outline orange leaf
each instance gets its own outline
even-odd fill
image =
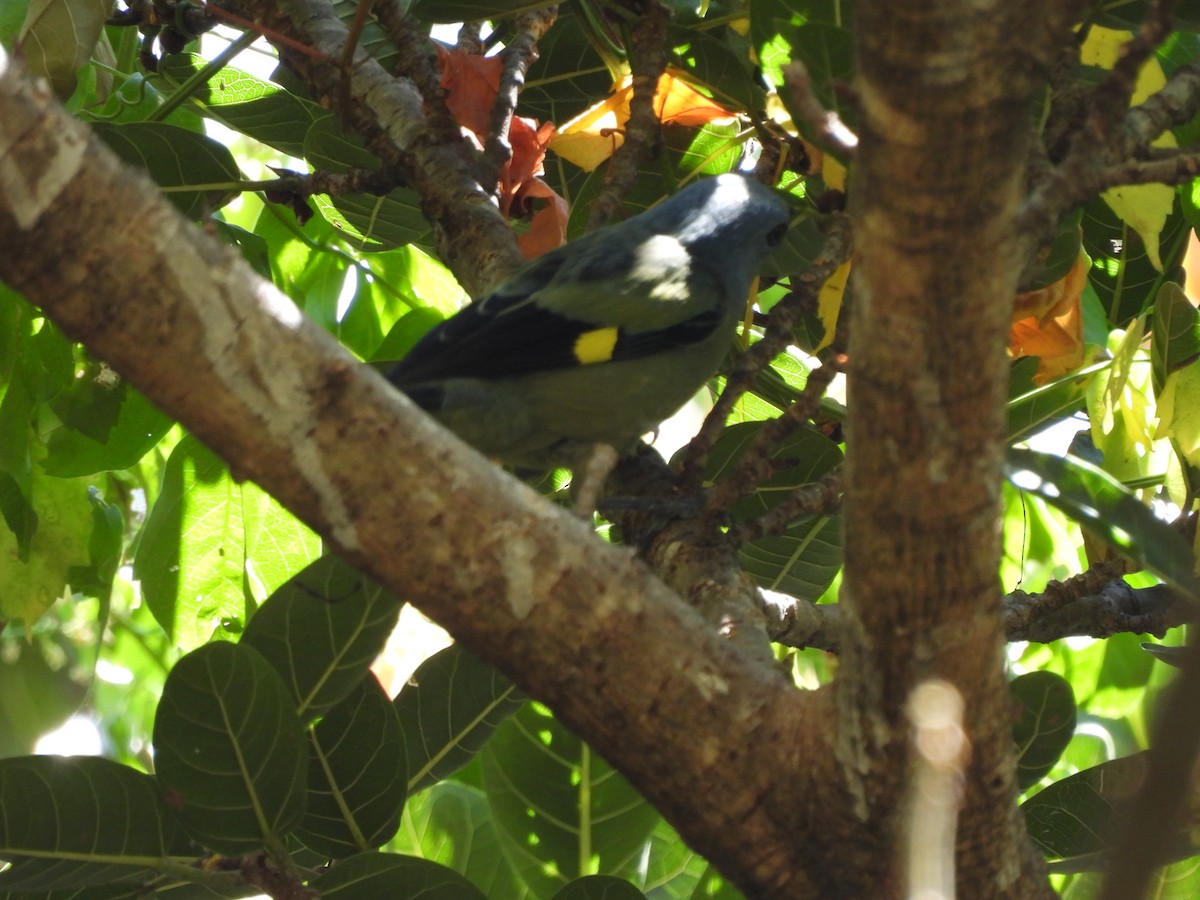
[[[503,63],[499,56],[486,57],[461,51],[435,43],[442,75],[440,85],[447,90],[446,100],[447,106],[457,122],[483,139],[487,134],[494,100],[498,92]]]
[[[561,127],[549,145],[558,154],[586,171],[592,171],[611,156],[624,141],[623,132],[630,113],[630,102],[633,92],[631,76],[625,76],[614,88],[609,97],[585,111]],[[654,98],[654,112],[663,123],[695,126],[711,123],[725,123],[735,120],[735,115],[695,89],[683,79],[681,70],[668,68],[660,78]]]
[[[1082,365],[1083,351],[1081,294],[1087,280],[1088,260],[1082,250],[1076,263],[1064,278],[1043,288],[1018,295],[1014,308],[1008,348],[1014,357],[1035,356],[1040,358],[1035,383],[1043,384]]]
[[[526,183],[522,188],[519,199],[523,206],[528,206],[530,198],[542,198],[548,201],[544,207],[536,211],[531,218],[529,230],[517,238],[518,246],[526,259],[532,259],[565,243],[568,209],[566,201],[540,179],[535,179]]]

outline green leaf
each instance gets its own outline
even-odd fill
[[[1006,465],[1008,478],[1017,487],[1039,496],[1091,530],[1119,552],[1132,558],[1170,584],[1193,598],[1200,597],[1200,583],[1194,573],[1194,559],[1190,547],[1180,534],[1158,518],[1128,490],[1102,470],[1073,457],[1060,458],[1027,450],[1009,449]]]
[[[32,624],[65,592],[71,567],[89,565],[89,544],[94,526],[89,498],[89,479],[63,479],[46,476],[35,468],[31,476],[31,512],[39,526],[29,540],[27,555],[21,555],[16,537],[8,529],[0,528],[0,559],[6,560],[0,567],[0,619],[22,619]],[[0,492],[5,489],[0,478]]]
[[[1077,210],[1063,218],[1052,244],[1039,250],[1027,265],[1018,282],[1022,291],[1038,290],[1064,278],[1077,263],[1082,243],[1082,233],[1080,228],[1081,212]]]
[[[307,130],[320,117],[330,117],[329,113],[313,102],[296,97],[278,85],[231,66],[227,66],[199,87],[192,95],[198,109],[208,117],[293,157],[302,158]],[[174,54],[161,59],[158,74],[175,89],[205,67],[208,61],[195,54]]]
[[[18,35],[18,48],[31,74],[48,80],[59,100],[65,101],[75,92],[78,69],[88,61],[99,38],[112,5],[108,0],[31,0],[24,23]]]
[[[279,839],[298,823],[304,811],[307,753],[302,729],[287,688],[273,668],[253,648],[216,641],[187,654],[175,665],[166,681],[155,719],[153,734],[157,779],[179,811],[180,822],[194,840],[211,850],[228,855],[240,855],[261,848],[268,839]]]
[[[390,700],[373,674],[368,673],[358,687],[329,711],[309,733],[308,803],[306,812],[294,835],[311,849],[326,857],[341,858],[378,847],[396,834],[407,790],[407,769],[400,723]]]
[[[48,453],[42,463],[46,473],[61,477],[73,477],[132,468],[157,444],[171,427],[172,421],[140,393],[123,381],[115,388],[110,390],[115,407],[111,415],[103,422],[95,420],[93,411],[82,411],[86,421],[73,426],[65,424],[52,432],[48,441]]]
[[[527,896],[528,889],[518,883],[499,844],[499,838],[484,793],[479,789],[451,780],[437,783],[429,789],[409,798],[405,806],[400,832],[390,846],[395,850],[440,863],[460,873],[491,898]]]
[[[221,461],[192,436],[186,436],[173,450],[164,468],[162,488],[145,522],[134,560],[134,575],[140,580],[145,600],[162,627],[185,649],[204,643],[221,629],[233,635],[242,632],[254,598],[264,598],[294,572],[319,554],[319,539],[254,484],[234,481]]]
[[[1171,373],[1185,367],[1200,357],[1200,315],[1187,298],[1180,286],[1172,282],[1166,282],[1159,289],[1155,300],[1151,352],[1156,391],[1161,392]]]
[[[1127,327],[1128,323],[1153,303],[1159,288],[1166,279],[1149,261],[1144,244],[1134,231],[1123,223],[1102,199],[1096,199],[1084,208],[1082,220],[1084,249],[1093,261],[1089,279],[1105,310],[1110,327]],[[1182,212],[1173,211],[1160,235],[1161,254],[1164,271],[1171,272],[1178,265],[1185,247],[1188,228]]]
[[[1077,872],[1103,869],[1107,865],[1114,808],[1136,790],[1143,780],[1148,755],[1144,752],[1109,761],[1077,773],[1048,786],[1021,805],[1031,837],[1049,860],[1056,860],[1050,867],[1057,872]],[[1161,849],[1163,864],[1191,856],[1199,849],[1190,842],[1186,827],[1181,827]]]
[[[378,900],[385,897],[389,900],[488,900],[483,894],[461,875],[436,863],[412,857],[378,853],[365,853],[341,861],[310,883],[323,900]]]
[[[151,777],[108,760],[95,757],[31,756],[0,760],[0,859],[12,864],[0,874],[0,891],[47,891],[98,884],[138,877],[172,857],[189,857],[193,854]]]
[[[505,853],[516,871],[538,896],[550,896],[570,881],[585,874],[605,874],[632,877],[637,871],[645,843],[659,819],[658,813],[616,772],[541,706],[529,704],[503,724],[483,750],[482,761],[486,793]]]
[[[1038,367],[1038,360],[1032,356],[1015,361],[1010,374],[1010,398],[1006,407],[1007,421],[1006,433],[1009,444],[1017,443],[1056,423],[1069,418],[1084,407],[1089,383],[1094,375],[1108,366],[1107,360],[1067,374],[1040,386],[1032,382]]]
[[[237,184],[241,182],[242,176],[231,153],[224,145],[205,135],[172,125],[155,122],[132,122],[117,124],[97,122],[92,127],[96,134],[119,156],[128,164],[144,169],[160,187],[177,189],[193,185],[222,185],[221,187],[190,190],[172,190],[165,195],[182,214],[195,220],[220,208],[238,195]]]
[[[784,84],[782,68],[795,59],[804,63],[811,79],[813,92],[826,109],[839,113],[847,124],[853,124],[854,110],[843,102],[836,86],[851,82],[854,72],[854,58],[851,25],[851,4],[833,0],[795,3],[790,0],[762,0],[750,6],[751,35],[756,45],[764,77],[776,87]],[[804,131],[806,117],[790,109],[797,124]],[[787,106],[792,103],[792,91],[782,90],[779,96]]]
[[[86,695],[86,687],[74,681],[72,667],[62,665],[66,640],[60,635],[35,634],[30,641],[8,641],[4,646],[4,660],[0,667],[0,759],[32,753],[40,737],[56,729],[78,710]]]
[[[316,560],[280,587],[253,616],[240,642],[257,650],[282,677],[301,716],[306,721],[322,715],[357,688],[397,623],[402,604],[389,591],[333,554]]]
[[[606,96],[612,88],[612,78],[602,59],[589,40],[582,24],[582,17],[573,5],[561,5],[554,25],[538,42],[538,57],[529,68],[524,89],[520,95],[519,114],[561,125],[590,107],[600,98]]]
[[[716,33],[673,24],[669,37],[680,64],[698,84],[711,92],[715,100],[723,106],[735,111],[760,112],[766,105],[765,90],[756,82],[750,59],[749,44],[733,30],[726,28]]]
[[[602,875],[591,875],[574,880],[552,896],[554,900],[645,900],[646,896],[629,882],[612,876]]]
[[[480,750],[498,727],[524,703],[525,698],[503,675],[456,644],[438,652],[421,664],[395,699],[395,707],[402,725],[409,767],[409,791],[419,791],[447,777],[468,763]]]
[[[829,514],[801,519],[791,524],[783,534],[758,538],[739,547],[739,558],[745,570],[763,587],[814,600],[825,592],[841,566],[842,546],[840,514]],[[795,462],[757,486],[753,494],[738,501],[732,510],[734,522],[743,522],[764,514],[799,488],[812,483],[841,462],[843,453],[833,441],[811,428],[802,428],[793,433],[774,450],[772,458]],[[716,484],[733,470],[762,427],[761,421],[733,425],[723,432],[709,455],[706,480]]]
[[[1073,737],[1076,721],[1076,708],[1070,683],[1055,673],[1042,671],[1029,673],[1013,679],[1009,687],[1018,716],[1012,727],[1018,755],[1018,781],[1020,789],[1024,790],[1036,783],[1051,770]]]

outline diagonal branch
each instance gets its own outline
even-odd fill
[[[552,505],[457,441],[344,351],[268,282],[258,279],[236,251],[218,244],[183,220],[143,175],[129,169],[45,93],[20,77],[0,50],[0,244],[0,278],[41,305],[46,314],[226,458],[239,476],[259,483],[346,556],[445,626],[464,645],[501,668],[630,777],[688,841],[751,895],[775,900],[813,895],[820,864],[803,836],[822,827],[831,805],[799,811],[769,799],[781,780],[804,797],[831,791],[830,693],[797,691],[773,666],[752,661],[712,630],[626,550],[599,541],[588,525]],[[725,742],[697,741],[696,734],[747,737]],[[115,210],[124,217],[119,228],[111,227]]]

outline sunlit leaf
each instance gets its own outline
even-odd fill
[[[1194,598],[1200,598],[1200,584],[1194,572],[1194,559],[1186,540],[1166,523],[1154,516],[1150,509],[1104,471],[1072,457],[1058,457],[1026,450],[1010,449],[1006,464],[1008,477],[1017,487],[1040,496],[1086,526],[1119,552],[1139,562],[1167,582]]]

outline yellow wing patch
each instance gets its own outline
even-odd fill
[[[587,365],[605,362],[611,359],[620,331],[615,327],[606,327],[585,332],[579,335],[574,344],[574,354],[580,365]]]

